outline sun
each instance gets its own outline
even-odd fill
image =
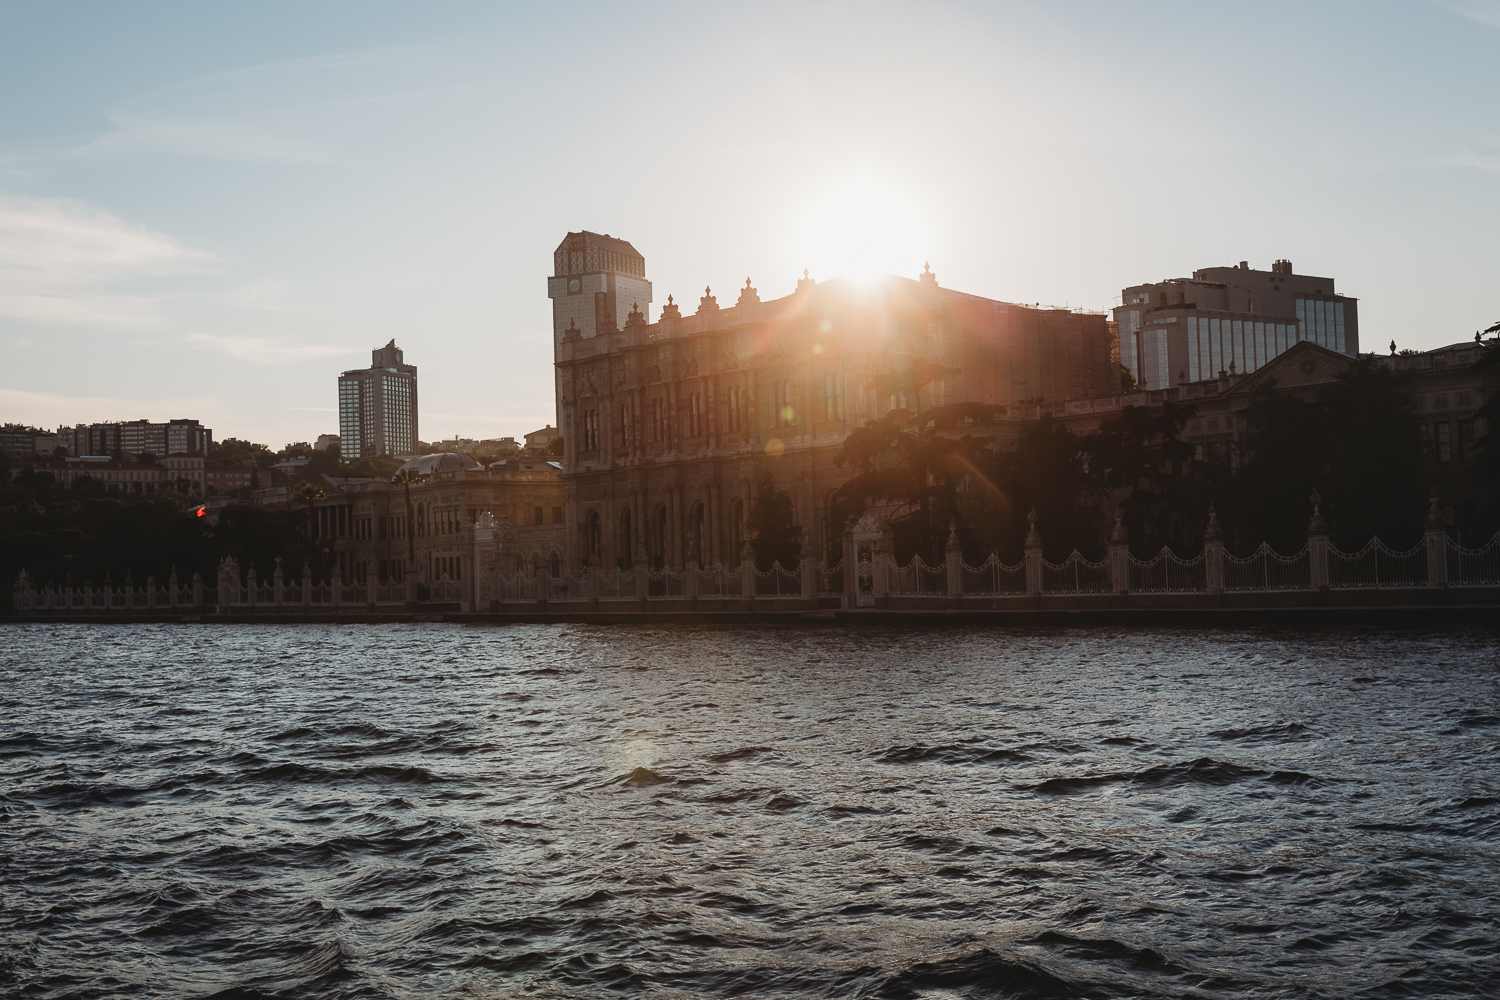
[[[929,234],[925,216],[916,203],[894,187],[869,174],[862,173],[816,197],[804,213],[798,233],[797,247],[800,265],[809,268],[817,278],[845,277],[867,282],[885,273],[916,274],[929,253]]]

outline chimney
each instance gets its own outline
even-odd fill
[[[1247,261],[1240,261],[1239,264],[1239,268],[1243,270],[1250,270],[1249,265]]]

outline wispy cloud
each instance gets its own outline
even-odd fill
[[[204,270],[216,262],[214,255],[186,246],[169,236],[125,221],[101,209],[74,200],[0,198],[0,317],[50,323],[137,326],[159,321],[155,309],[161,298],[112,292],[108,285],[119,280]]]
[[[338,149],[326,139],[329,110],[386,99],[402,86],[390,71],[418,56],[414,49],[382,49],[290,60],[244,68],[185,81],[131,99],[105,112],[113,128],[72,149],[74,157],[113,159],[145,154],[179,155],[238,162],[329,163],[338,159]]]
[[[1500,0],[1433,0],[1437,5],[1453,12],[1491,27],[1500,28]]]
[[[44,427],[81,422],[142,418],[165,419],[183,413],[204,414],[218,409],[216,396],[189,396],[170,398],[149,398],[90,396],[75,396],[0,388],[0,409],[13,419]]]
[[[230,291],[224,298],[225,303],[236,308],[277,312],[322,312],[328,310],[310,305],[298,299],[298,286],[292,282],[269,278],[261,278],[243,283]]]
[[[48,323],[106,326],[148,326],[161,321],[155,309],[160,299],[122,295],[13,294],[0,293],[0,318]]]
[[[190,333],[184,339],[187,343],[222,351],[238,359],[256,364],[276,365],[351,353],[347,348],[296,342],[286,338],[243,335],[223,335],[203,333]]]

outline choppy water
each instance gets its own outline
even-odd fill
[[[536,996],[1120,997],[1419,997],[1500,995],[1500,659],[1495,632],[1367,634],[1163,630],[1119,636],[1110,629],[893,631],[772,628],[459,627],[433,626],[5,626],[0,637],[0,995],[23,997],[478,997]]]

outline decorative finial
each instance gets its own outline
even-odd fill
[[[748,275],[745,284],[747,288],[751,287],[751,279]]]
[[[1396,355],[1397,347],[1396,343],[1393,338],[1390,343],[1390,350],[1392,355]]]
[[[809,277],[809,270],[806,268],[804,268],[804,280]],[[1477,338],[1477,332],[1476,335]]]
[[[668,303],[670,306],[673,302],[673,296],[669,294]]]

